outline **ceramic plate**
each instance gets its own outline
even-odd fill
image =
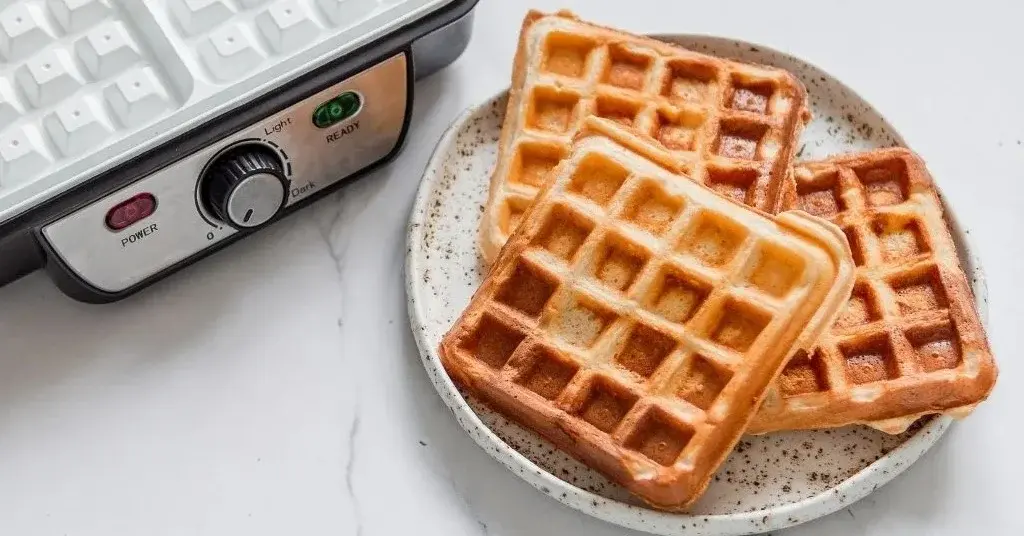
[[[425,367],[435,387],[463,427],[484,450],[538,490],[582,512],[625,527],[661,534],[700,534],[733,535],[758,533],[790,526],[826,515],[862,498],[901,473],[937,441],[951,423],[948,417],[924,419],[902,435],[892,436],[861,426],[821,431],[786,432],[745,438],[717,473],[702,499],[686,514],[660,512],[645,507],[623,489],[456,389],[443,369],[437,351],[439,341],[463,309],[481,281],[485,268],[479,253],[477,231],[486,196],[504,112],[506,94],[501,94],[464,112],[444,135],[427,167],[409,222],[406,278],[411,323]],[[701,36],[659,36],[698,51],[782,67],[798,75],[807,86],[814,118],[804,132],[798,158],[815,159],[837,153],[900,145],[904,142],[883,116],[841,82],[820,69],[781,52],[734,40]],[[965,234],[952,216],[953,210],[946,205],[963,264],[972,280],[983,318],[987,291],[980,267],[970,253]]]

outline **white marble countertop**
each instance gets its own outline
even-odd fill
[[[413,534],[612,535],[623,531],[578,514],[537,493],[479,450],[448,413],[423,373],[408,327],[402,274],[405,223],[423,167],[440,134],[459,111],[505,86],[521,18],[526,7],[569,7],[590,18],[644,32],[691,32],[732,36],[787,50],[827,69],[874,103],[921,153],[973,236],[990,281],[990,338],[1001,367],[1000,382],[990,400],[902,476],[853,507],[785,534],[1021,534],[1024,528],[1019,502],[1024,486],[1020,411],[1024,404],[1024,369],[1014,352],[1023,347],[1024,288],[1014,277],[1024,256],[1024,241],[1013,233],[1024,229],[1024,77],[1015,65],[1024,45],[1020,2],[935,2],[926,11],[889,0],[859,2],[855,8],[826,10],[817,2],[664,2],[641,0],[619,3],[484,0],[478,8],[474,39],[465,55],[449,69],[419,84],[413,127],[406,150],[391,167],[119,304],[99,307],[71,302],[39,272],[0,290],[0,534],[35,535]]]

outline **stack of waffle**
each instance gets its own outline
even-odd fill
[[[481,230],[481,249],[491,265],[487,278],[439,346],[445,369],[460,387],[626,487],[654,507],[678,511],[693,503],[743,433],[865,424],[890,432],[901,431],[921,416],[940,413],[963,416],[989,395],[997,372],[932,181],[919,158],[906,149],[889,149],[794,164],[794,149],[809,115],[803,85],[787,71],[698,54],[669,44],[584,22],[567,13],[531,13],[523,24],[499,151]]]

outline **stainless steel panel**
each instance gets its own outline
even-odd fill
[[[87,283],[107,292],[123,291],[161,271],[218,243],[236,232],[228,225],[216,220],[201,207],[197,185],[203,169],[219,153],[239,143],[262,143],[280,153],[290,183],[288,205],[293,204],[385,157],[397,145],[409,100],[407,93],[407,57],[399,54],[243,130],[184,158],[44,228],[43,235],[63,261]],[[124,200],[143,192],[154,194],[158,203],[154,215],[119,232],[112,232],[103,224],[107,211]],[[312,112],[321,103],[346,91],[354,91],[361,95],[364,104],[357,115],[326,129],[319,129],[312,124]]]

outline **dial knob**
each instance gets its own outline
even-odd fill
[[[209,165],[201,180],[201,196],[206,209],[216,218],[236,228],[249,229],[262,225],[274,217],[284,205],[288,192],[288,181],[285,176],[280,158],[271,149],[258,145],[243,145],[221,154]]]

